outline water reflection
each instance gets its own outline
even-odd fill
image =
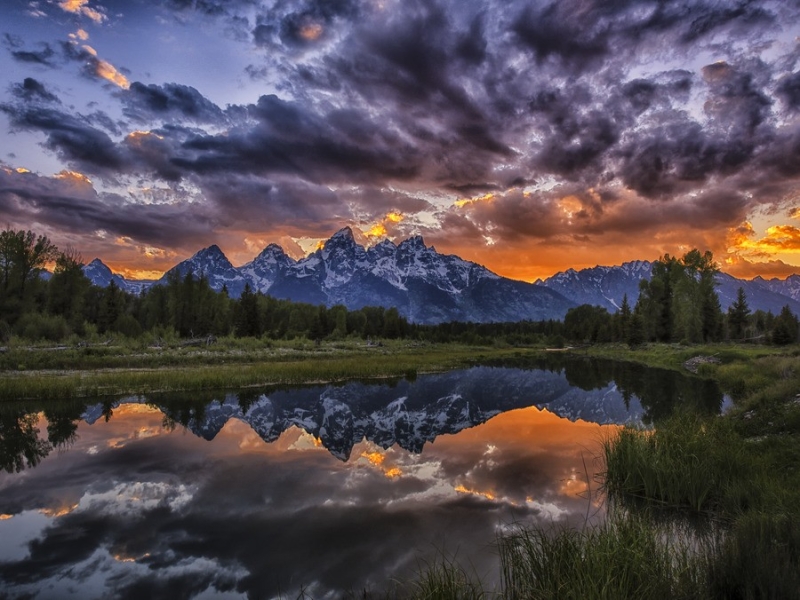
[[[548,369],[479,368],[381,385],[355,383],[204,398],[132,398],[90,405],[75,404],[33,413],[7,407],[0,412],[3,458],[0,490],[0,581],[10,597],[67,598],[294,597],[301,587],[314,597],[340,597],[344,591],[382,590],[388,580],[413,576],[421,562],[442,551],[455,555],[490,583],[497,575],[496,557],[491,548],[496,532],[512,523],[558,522],[573,523],[602,518],[595,487],[597,446],[613,423],[647,420],[663,408],[624,390],[615,379],[585,390],[570,384],[586,370],[568,371],[552,363]],[[715,393],[699,404],[709,410],[722,399]]]

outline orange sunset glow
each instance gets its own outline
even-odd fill
[[[459,256],[511,279],[533,282],[563,271],[682,254],[693,248],[711,251],[722,270],[741,278],[789,276],[800,270],[796,128],[800,99],[794,64],[798,10],[775,0],[764,2],[758,20],[720,4],[690,0],[684,13],[670,15],[592,1],[581,5],[497,4],[430,7],[407,13],[385,1],[296,11],[289,3],[266,12],[238,5],[208,12],[208,20],[189,10],[173,23],[168,15],[139,5],[111,10],[100,0],[61,0],[7,14],[11,36],[3,64],[8,82],[0,102],[13,143],[0,161],[0,215],[11,228],[35,226],[58,246],[75,248],[87,262],[96,257],[127,279],[155,279],[199,251],[216,243],[236,268],[248,263],[273,242],[295,259],[311,254],[345,226],[363,247],[420,236],[440,253]],[[125,28],[135,22],[155,33],[131,43]]]

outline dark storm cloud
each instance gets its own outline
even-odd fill
[[[34,102],[38,101],[48,103],[53,103],[60,104],[60,100],[52,93],[48,91],[44,84],[32,78],[29,77],[24,79],[23,84],[16,84],[12,85],[11,92],[15,97],[28,102]]]
[[[351,20],[357,18],[360,10],[359,3],[354,0],[312,0],[299,3],[295,11],[288,14],[281,19],[278,32],[280,38],[285,44],[302,46],[316,42],[322,37],[326,35],[326,28],[337,19]]]
[[[143,243],[169,247],[175,244],[188,244],[203,243],[213,229],[216,218],[210,209],[202,205],[195,205],[189,214],[181,203],[140,205],[113,194],[98,194],[89,183],[68,177],[60,178],[49,178],[0,170],[0,212],[6,220],[22,223],[38,222],[73,234],[90,233],[102,230],[114,236],[128,237]],[[181,222],[180,230],[166,229],[162,226],[166,222]]]
[[[792,111],[796,111],[800,110],[800,71],[786,76],[782,79],[777,89],[778,93],[784,101],[788,110]]]
[[[576,133],[568,138],[559,140],[556,136],[551,137],[547,144],[542,148],[536,161],[537,165],[547,171],[561,175],[568,179],[573,179],[576,173],[585,174],[587,170],[597,170],[602,169],[602,165],[596,164],[599,158],[618,141],[620,133],[614,120],[599,112],[592,112],[576,124],[577,128]]]
[[[99,127],[114,135],[118,136],[122,134],[125,123],[113,120],[108,114],[100,110],[98,110],[84,116],[84,117],[88,123]]]
[[[124,107],[124,114],[136,122],[145,123],[163,119],[220,125],[224,123],[225,117],[222,110],[216,105],[200,94],[195,88],[174,83],[169,83],[162,85],[151,84],[147,85],[140,82],[133,82],[128,90],[121,91],[120,96]]]
[[[37,131],[45,134],[46,138],[44,145],[49,149],[54,151],[64,160],[95,172],[100,171],[113,173],[125,170],[126,166],[120,151],[114,141],[105,133],[93,127],[77,117],[59,110],[42,106],[0,104],[0,110],[8,115],[13,128],[18,130]]]
[[[362,10],[362,3],[355,0],[301,0],[296,2],[278,2],[267,8],[257,15],[255,26],[251,31],[252,39],[256,46],[276,48],[282,45],[291,49],[301,49],[313,46],[328,39],[330,28],[336,29],[339,24],[357,20]]]
[[[738,32],[745,32],[751,28],[772,25],[775,20],[775,13],[758,6],[758,2],[751,0],[738,1],[733,6],[727,6],[723,3],[702,3],[700,8],[695,9],[690,18],[685,21],[685,28],[680,39],[685,43],[689,44],[712,34],[717,30],[733,25]]]
[[[40,43],[41,50],[33,50],[23,49],[24,41],[18,36],[6,33],[4,36],[4,44],[8,49],[12,57],[17,61],[23,63],[37,64],[49,67],[56,66],[52,60],[55,55],[55,51],[49,43]]]
[[[609,32],[603,24],[598,27],[580,20],[581,12],[574,2],[555,2],[539,9],[527,6],[512,25],[512,30],[524,45],[530,48],[540,63],[552,57],[560,59],[569,68],[580,71],[600,62],[609,51]]]
[[[249,107],[249,116],[257,122],[256,127],[228,131],[224,136],[198,135],[187,140],[181,148],[192,157],[175,158],[173,163],[187,171],[205,175],[222,172],[295,175],[311,183],[343,181],[352,182],[381,178],[410,179],[420,171],[422,157],[394,132],[374,122],[364,113],[345,109],[332,111],[324,117],[296,103],[287,102],[274,96],[262,96],[257,104]]]
[[[259,177],[229,174],[204,179],[201,184],[204,194],[218,206],[222,224],[242,227],[249,226],[261,230],[268,230],[278,224],[288,224],[323,236],[344,222],[352,219],[352,213],[341,197],[324,186],[317,186],[297,178],[278,178],[266,180]]]
[[[751,72],[743,72],[722,61],[703,67],[702,72],[709,86],[709,93],[705,108],[710,115],[724,127],[733,127],[746,135],[752,134],[756,127],[762,123],[768,115],[771,103],[762,91],[763,84],[758,85],[756,72],[769,72],[765,64],[753,64]]]
[[[747,190],[757,202],[776,202],[800,173],[797,167],[798,135],[788,121],[800,106],[800,81],[791,55],[765,58],[784,51],[775,35],[787,35],[797,23],[797,10],[779,2],[721,2],[714,0],[579,0],[491,3],[424,0],[376,5],[352,0],[286,0],[274,1],[170,0],[156,3],[159,15],[171,14],[178,23],[221,23],[246,34],[252,57],[243,77],[277,91],[246,104],[222,107],[184,83],[136,83],[114,93],[128,124],[113,120],[111,110],[83,115],[68,111],[3,104],[14,128],[42,132],[47,147],[80,170],[108,177],[135,173],[155,176],[171,184],[190,181],[218,211],[234,213],[225,223],[304,223],[310,231],[335,230],[334,220],[378,218],[391,209],[412,213],[431,209],[413,196],[421,190],[468,196],[495,193],[494,207],[471,207],[470,218],[441,211],[441,217],[455,229],[478,230],[496,218],[515,236],[542,235],[582,226],[603,227],[609,197],[631,191],[657,216],[665,203],[696,204],[699,212],[724,211],[722,202],[699,206],[709,185]],[[583,201],[591,188],[605,197],[579,211],[569,226],[558,220],[551,195],[524,198],[521,188],[553,181]],[[81,64],[85,75],[97,79],[100,60],[80,44],[63,42],[64,58]],[[52,92],[27,81],[12,91],[17,100],[45,101]],[[5,36],[9,52],[30,52],[19,38]],[[148,125],[150,135],[125,135],[131,124]],[[110,1],[108,14],[125,13],[125,2]],[[52,62],[52,46],[46,45],[40,59]],[[527,226],[516,212],[540,222]],[[382,190],[370,197],[354,189]],[[402,189],[396,199],[386,189]]]

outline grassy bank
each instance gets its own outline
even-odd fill
[[[576,350],[573,354],[630,361],[656,367],[683,370],[683,363],[698,355],[715,357],[720,362],[700,364],[698,374],[714,379],[733,400],[733,405],[722,417],[680,413],[657,422],[651,431],[627,427],[605,442],[606,480],[610,517],[603,525],[577,530],[558,527],[523,529],[498,539],[502,568],[502,589],[477,592],[475,582],[453,569],[432,569],[421,576],[427,590],[440,590],[438,594],[411,594],[416,598],[599,599],[773,600],[800,600],[800,347],[771,348],[730,345],[705,346],[651,345],[634,350],[616,344]],[[454,582],[463,582],[462,592],[452,590]]]
[[[633,350],[618,344],[570,350],[565,354],[627,361],[684,372],[684,362],[700,354],[718,360],[698,365],[698,375],[716,380],[734,403],[724,416],[705,416],[687,411],[657,421],[653,430],[626,428],[605,443],[606,483],[612,517],[601,526],[577,531],[557,527],[513,532],[497,541],[502,565],[502,589],[489,591],[453,561],[432,565],[396,596],[420,598],[573,598],[800,599],[800,349],[733,345],[691,346],[654,344]],[[272,344],[250,340],[222,340],[213,346],[153,348],[126,344],[64,349],[15,347],[0,355],[0,399],[69,398],[161,391],[195,391],[242,387],[400,377],[513,359],[519,365],[545,354],[541,349],[388,342],[372,347],[360,341],[327,342],[319,346],[303,341]],[[688,523],[703,523],[701,530]]]
[[[485,360],[501,360],[505,357],[519,357],[536,351],[507,348],[466,346],[450,344],[411,344],[404,342],[383,342],[379,345],[368,345],[362,342],[326,343],[318,346],[308,342],[276,344],[260,344],[229,341],[211,347],[193,348],[182,347],[146,349],[117,346],[94,348],[16,348],[5,353],[0,379],[0,400],[34,399],[58,399],[161,392],[191,391],[343,381],[349,379],[372,379],[394,377],[414,377],[419,374],[470,366]]]
[[[700,364],[698,374],[715,379],[734,402],[732,407],[724,416],[707,418],[677,414],[656,425],[654,432],[626,428],[605,444],[606,486],[612,501],[639,515],[668,510],[678,515],[701,515],[719,534],[699,542],[691,560],[703,598],[800,598],[800,415],[800,353],[795,346],[784,349],[721,345],[690,348],[660,346],[647,348],[640,352],[616,348],[598,348],[591,351],[598,355],[633,356],[646,363],[677,368],[695,355],[714,356],[720,362]]]

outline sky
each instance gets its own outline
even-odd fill
[[[531,282],[562,270],[681,254],[693,248],[712,251],[723,270],[740,277],[785,277],[800,270],[800,0],[146,0],[3,0],[0,9],[0,223],[46,235],[61,248],[74,247],[87,262],[96,256],[127,277],[154,277],[204,247],[217,243],[237,267],[275,241],[297,259],[346,225],[366,244],[420,235],[439,251],[475,261],[504,276]]]

